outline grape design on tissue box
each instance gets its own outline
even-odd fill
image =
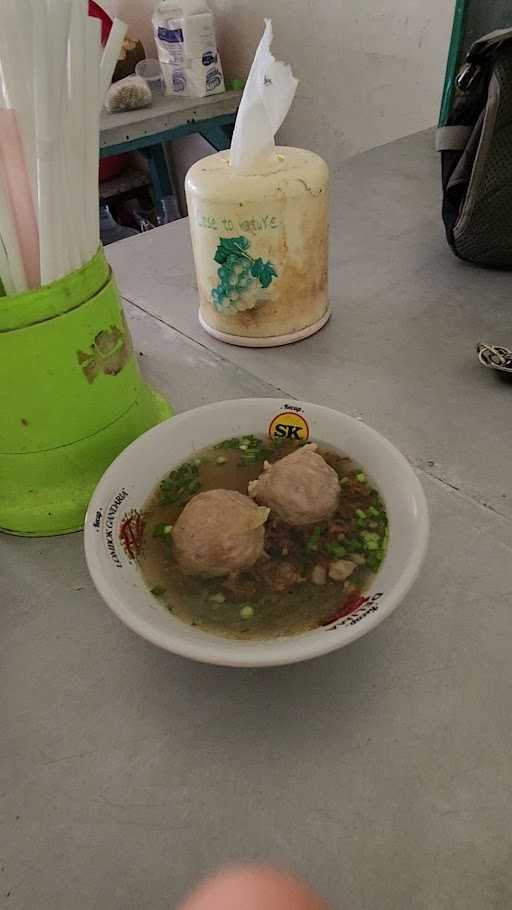
[[[163,0],[158,5],[153,18],[154,35],[164,79],[166,94],[200,97],[225,91],[222,67],[216,43],[213,15],[204,0],[182,0],[177,7],[175,0]]]

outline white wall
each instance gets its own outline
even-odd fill
[[[306,146],[322,153],[333,169],[344,157],[434,124],[437,118],[453,10],[454,0],[210,0],[217,17],[218,37],[226,74],[230,77],[246,73],[261,33],[264,16],[272,17],[275,37],[273,51],[277,57],[291,63],[300,84],[295,102],[279,137],[283,143]],[[128,19],[132,32],[149,44],[151,37],[150,20],[154,0],[110,0],[110,6]]]
[[[117,16],[128,23],[130,37],[134,37],[141,40],[148,56],[154,56],[154,51],[151,20],[153,10],[155,5],[154,0],[97,0],[111,15]]]
[[[262,15],[272,16],[275,36],[273,48],[275,56],[291,63],[300,84],[294,105],[282,131],[282,140],[287,144],[306,145],[321,153],[333,168],[341,158],[433,124],[437,118],[453,9],[454,0],[299,0],[214,0],[223,59],[229,74],[245,71],[260,33]]]

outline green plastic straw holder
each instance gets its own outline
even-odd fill
[[[0,529],[25,536],[45,536],[79,530],[83,525],[86,508],[94,488],[105,469],[133,439],[172,414],[168,404],[142,381],[115,282],[102,249],[81,269],[36,291],[0,299]]]

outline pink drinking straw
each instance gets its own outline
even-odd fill
[[[11,109],[0,109],[0,165],[12,213],[28,285],[31,289],[40,287],[39,237],[36,213],[31,188],[31,184],[26,165],[15,111]]]

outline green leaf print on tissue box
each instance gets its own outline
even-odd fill
[[[248,300],[247,293],[256,280],[264,290],[269,287],[273,280],[278,274],[274,265],[269,261],[265,262],[260,258],[254,258],[249,254],[250,242],[248,238],[244,236],[232,238],[220,238],[214,258],[215,262],[219,263],[220,267],[217,272],[219,279],[218,287],[212,289],[212,300],[214,308],[218,311],[227,315],[252,308],[257,304],[252,294]]]

